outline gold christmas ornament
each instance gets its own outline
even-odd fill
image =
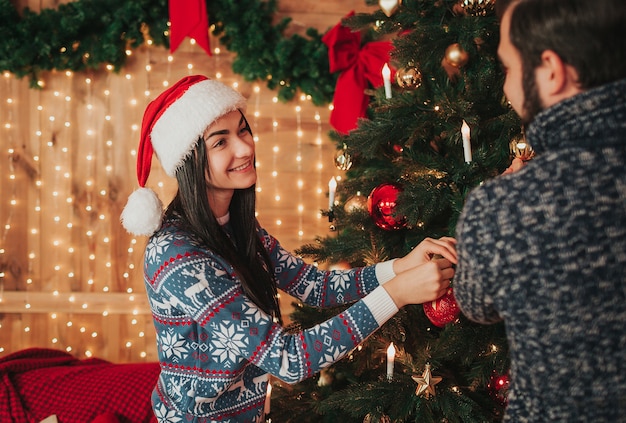
[[[469,54],[463,49],[459,43],[454,43],[446,48],[445,53],[445,59],[447,63],[457,68],[461,68],[467,64],[469,60]]]
[[[359,193],[351,197],[346,201],[344,205],[344,209],[347,213],[351,213],[360,210],[367,210],[367,198]]]
[[[336,167],[340,170],[346,171],[350,169],[352,165],[352,158],[345,147],[336,151],[334,157],[334,162]]]
[[[416,392],[415,392],[417,396],[423,395],[427,398],[431,397],[436,395],[435,385],[442,381],[442,377],[438,376],[432,376],[430,364],[426,364],[424,372],[421,376],[413,375],[412,378],[418,385]]]
[[[391,423],[391,421],[390,417],[384,414],[382,414],[378,420],[375,420],[371,413],[368,413],[363,420],[363,423],[377,423],[375,422],[384,423]]]
[[[421,86],[422,82],[422,74],[416,66],[410,64],[407,67],[400,69],[396,72],[396,78],[398,86],[404,89],[411,90],[417,89]]]
[[[496,0],[461,0],[460,5],[467,15],[474,16],[485,16],[490,13],[494,10]]]
[[[381,9],[385,14],[387,17],[391,17],[397,10],[401,2],[400,0],[379,0],[379,5]]]
[[[510,150],[513,156],[522,160],[523,161],[527,161],[532,159],[535,154],[534,150],[531,145],[527,143],[525,138],[522,134],[513,139],[510,143]]]
[[[332,373],[331,373],[329,369],[323,369],[319,374],[318,385],[319,387],[331,385],[332,383],[334,378]]]

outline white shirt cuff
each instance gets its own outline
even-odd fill
[[[393,264],[396,259],[392,259],[376,264],[375,269],[375,273],[378,281],[380,285],[382,285],[396,276],[396,275],[393,269]]]
[[[369,309],[377,322],[379,326],[381,326],[394,315],[399,311],[393,300],[386,291],[384,287],[380,286],[365,297],[362,300]]]

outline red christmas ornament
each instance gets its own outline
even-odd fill
[[[403,190],[398,184],[390,183],[383,183],[373,189],[368,198],[367,205],[369,213],[375,224],[381,228],[387,230],[392,230],[399,229],[407,225],[405,216],[396,216],[395,213],[398,194]]]
[[[460,310],[454,297],[452,288],[448,288],[446,294],[436,300],[428,302],[423,304],[424,311],[426,315],[433,324],[438,327],[443,327],[449,323],[454,322],[458,317],[460,313]]]
[[[500,375],[494,371],[487,386],[489,391],[490,396],[496,401],[505,407],[508,401],[508,391],[509,387],[510,379],[508,374]]]

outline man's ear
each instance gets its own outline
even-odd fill
[[[541,64],[536,70],[536,81],[540,96],[545,106],[549,106],[566,98],[576,94],[581,91],[578,85],[578,76],[576,70],[570,65],[563,61],[561,57],[555,52],[551,50],[545,50],[541,55]]]

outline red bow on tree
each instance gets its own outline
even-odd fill
[[[169,14],[171,26],[170,29],[170,52],[174,52],[186,36],[192,38],[210,55],[212,55],[210,49],[208,31],[208,18],[205,0],[169,0]]]
[[[339,23],[325,34],[321,40],[328,46],[330,70],[331,73],[341,71],[336,84],[333,100],[334,108],[330,116],[330,123],[338,132],[346,134],[357,126],[357,120],[366,116],[369,99],[364,91],[368,87],[368,83],[377,88],[383,85],[382,70],[384,64],[389,62],[390,52],[393,47],[390,41],[380,41],[367,43],[361,49],[361,36],[359,32],[355,32]],[[354,10],[345,17],[354,16]]]

